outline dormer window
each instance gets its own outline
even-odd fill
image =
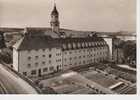
[[[95,46],[95,44],[96,43],[92,42],[92,46]]]
[[[72,48],[72,47],[70,43],[68,45],[69,50],[70,49]]]
[[[43,52],[45,52],[45,49],[42,49]]]
[[[85,45],[86,43],[86,47],[88,47],[88,43],[86,41]]]
[[[85,45],[84,44],[83,42],[82,45],[83,49]]]
[[[78,44],[78,48],[82,47],[81,46],[79,42]]]
[[[74,42],[73,44],[73,48],[75,49],[76,48],[76,44]]]
[[[63,45],[63,49],[66,49],[66,45],[64,43]]]
[[[97,42],[95,42],[96,47],[97,46]]]
[[[88,48],[90,46],[90,42],[88,42]]]

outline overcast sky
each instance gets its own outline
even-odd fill
[[[135,31],[136,23],[136,0],[56,0],[57,8],[59,12],[60,16],[60,21],[61,27],[69,29],[81,30],[102,31],[121,31],[119,30],[128,31]],[[53,0],[0,0],[0,26],[15,27],[27,27],[25,26],[32,27],[50,27],[50,14],[53,8]]]

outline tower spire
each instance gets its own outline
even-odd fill
[[[51,22],[50,22],[52,30],[53,31],[58,33],[59,31],[59,12],[57,10],[55,0],[54,1],[54,7],[52,12],[51,13]]]

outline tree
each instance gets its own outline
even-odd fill
[[[133,60],[136,61],[136,43],[132,41],[126,41],[123,46],[124,56],[126,59],[127,63],[129,63]]]
[[[6,47],[4,37],[3,33],[4,35],[4,33],[0,31],[0,49],[3,48],[5,48]]]
[[[11,64],[12,62],[12,57],[11,53],[9,53],[13,51],[11,51],[7,48],[3,49],[2,49],[0,53],[0,60],[8,64]],[[10,51],[10,52],[9,52],[9,51]]]

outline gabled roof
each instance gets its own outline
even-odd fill
[[[17,42],[13,47],[14,48],[17,50],[37,50],[41,48],[42,49],[48,48],[61,47],[60,42],[59,44],[58,40],[56,40],[48,36],[25,36]]]
[[[51,28],[28,28],[23,37],[24,38],[22,38],[12,47],[15,48],[17,50],[35,50],[49,48],[58,48],[56,47],[62,48],[63,46],[61,45],[65,44],[74,43],[91,42],[104,41],[103,38],[97,36],[89,37],[66,37],[60,38],[60,34],[62,33],[62,34],[64,33],[66,35],[70,33],[68,32],[75,33],[76,31],[61,29],[61,32],[60,33],[56,33],[51,30]]]

